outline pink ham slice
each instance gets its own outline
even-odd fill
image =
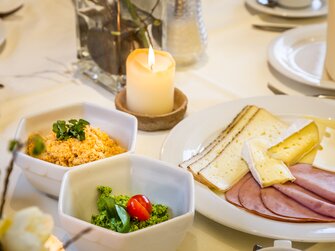
[[[248,173],[240,180],[230,189],[225,193],[225,197],[227,201],[237,206],[242,207],[242,206],[239,200],[239,191],[241,187],[248,179],[252,177],[250,173]]]
[[[274,213],[267,209],[264,205],[261,199],[261,189],[258,184],[254,179],[255,178],[251,178],[242,184],[242,185],[239,190],[239,200],[242,206],[246,209],[256,214],[272,219],[281,221],[300,222],[305,222],[305,220],[304,219],[292,218],[281,216]]]
[[[267,208],[274,213],[283,216],[287,217],[291,217],[303,219],[306,221],[329,222],[335,221],[335,218],[326,217],[315,212],[300,204],[272,187],[269,187],[261,190],[261,195],[262,201]]]
[[[322,170],[315,168],[310,165],[306,164],[298,164],[291,167],[290,166],[290,170],[294,177],[296,178],[295,183],[304,188],[330,201],[335,203],[335,174],[333,173]]]
[[[335,218],[335,205],[332,203],[313,193],[293,183],[286,183],[284,184],[275,184],[274,187],[281,192],[296,201],[308,208],[320,214],[331,217]]]

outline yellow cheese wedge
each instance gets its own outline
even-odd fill
[[[321,118],[310,116],[306,116],[306,119],[312,119],[316,124],[318,128],[319,132],[319,136],[320,140],[324,136],[327,127],[331,128],[335,130],[335,121],[334,119],[326,118]],[[319,145],[318,147],[316,147],[304,156],[299,160],[299,163],[313,164],[313,162],[318,150],[322,149],[321,148]]]
[[[242,157],[246,162],[255,180],[259,183],[261,187],[267,187],[276,184],[280,184],[284,183],[288,181],[294,181],[295,179],[288,168],[283,161],[273,158],[268,155],[267,150],[270,144],[269,141],[264,138],[252,138],[245,142],[242,151]]]
[[[292,124],[287,130],[284,134],[279,140],[280,141],[268,149],[268,152],[271,157],[284,161],[287,166],[290,166],[296,163],[304,156],[316,147],[319,143],[319,133],[318,128],[315,122],[311,120],[299,120]]]
[[[319,147],[316,147],[313,149],[305,155],[299,160],[299,163],[303,163],[312,165],[312,164],[314,160]]]
[[[335,172],[335,157],[334,159],[335,153],[335,130],[330,128],[326,128],[326,131],[321,141],[321,149],[317,151],[313,164],[313,166],[327,171]]]

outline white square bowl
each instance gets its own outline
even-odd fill
[[[30,134],[35,133],[39,133],[43,135],[50,133],[52,130],[52,125],[55,121],[60,120],[79,119],[81,118],[87,120],[92,126],[97,127],[104,131],[114,139],[116,139],[121,145],[127,149],[127,152],[134,152],[135,148],[137,131],[137,119],[133,116],[116,110],[101,107],[87,103],[81,103],[37,114],[21,119],[14,138],[22,142],[26,142]],[[23,171],[27,178],[34,187],[40,191],[55,197],[58,197],[63,176],[68,170],[73,169],[82,168],[85,164],[79,165],[71,168],[65,167],[35,158],[25,153],[25,149],[22,149],[16,157],[15,162]],[[98,162],[101,160],[97,160],[93,162]],[[113,156],[107,158],[113,158]]]
[[[120,251],[146,251],[150,250],[169,251],[175,251],[193,222],[194,214],[194,184],[192,175],[187,171],[160,161],[133,154],[121,155],[95,163],[91,163],[81,169],[71,170],[64,176],[59,199],[58,209],[61,222],[63,227],[71,236],[88,227],[93,228],[90,232],[81,238],[83,248],[79,250]],[[143,229],[128,233],[120,233],[91,224],[91,215],[97,213],[97,202],[98,194],[97,187],[101,185],[111,187],[114,195],[129,195],[142,194],[148,197],[151,202],[167,205],[169,209],[170,219],[166,221]]]

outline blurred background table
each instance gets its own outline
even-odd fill
[[[14,135],[20,117],[47,109],[82,101],[87,101],[114,108],[114,96],[99,86],[74,74],[74,63],[76,59],[75,20],[73,3],[69,0],[26,0],[22,9],[14,15],[3,19],[4,26],[6,30],[6,42],[0,49],[0,81],[4,86],[0,91],[0,167],[3,174],[11,156],[7,151],[7,143]],[[234,99],[255,96],[269,95],[273,93],[267,89],[267,82],[279,83],[292,94],[311,93],[316,90],[301,86],[275,72],[267,63],[267,52],[268,44],[281,33],[263,31],[252,28],[252,22],[255,12],[246,6],[243,0],[203,0],[203,13],[208,32],[209,41],[205,56],[197,64],[177,70],[176,86],[188,96],[189,102],[187,116],[213,105]],[[226,227],[208,219],[196,212],[194,224],[179,248],[180,251],[221,250],[251,250],[255,243],[265,246],[272,246],[273,240],[243,233]],[[54,216],[56,226],[55,231],[60,238],[67,238],[62,230],[57,215],[57,202],[36,191],[27,181],[18,167],[15,167],[11,182],[8,202],[4,212],[9,213],[27,206],[36,205],[46,212]],[[159,159],[162,144],[169,131],[147,133],[139,130],[136,153]],[[310,251],[335,249],[334,244],[293,243],[294,247]]]

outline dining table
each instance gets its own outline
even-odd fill
[[[79,102],[89,102],[105,107],[115,109],[114,101],[115,95],[91,80],[78,74],[76,63],[77,59],[76,28],[74,0],[24,0],[24,5],[19,11],[0,20],[5,30],[6,38],[4,44],[0,46],[0,152],[1,185],[4,181],[4,174],[12,156],[8,149],[8,142],[14,138],[16,129],[21,118],[47,110]],[[208,36],[208,43],[204,53],[194,64],[186,66],[177,66],[175,80],[175,85],[189,98],[185,119],[202,110],[222,103],[245,98],[276,95],[267,87],[267,83],[272,83],[288,94],[300,96],[314,94],[321,90],[308,86],[302,85],[278,72],[268,62],[268,45],[282,33],[275,31],[265,31],[252,26],[256,16],[263,14],[249,6],[242,0],[202,0],[202,13]],[[252,250],[255,243],[264,247],[273,246],[274,239],[249,234],[223,225],[196,212],[194,222],[177,250],[182,251],[225,251]],[[61,240],[65,241],[70,236],[63,230],[58,216],[57,201],[36,190],[27,180],[19,167],[15,165],[10,181],[5,211],[8,214],[29,206],[37,206],[43,211],[53,216],[55,225],[54,234]],[[147,132],[138,130],[135,153],[160,160],[162,146],[170,130]],[[292,246],[298,249],[312,251],[335,250],[335,243],[294,242]],[[327,17],[299,19],[300,25],[325,22]],[[74,250],[85,250],[79,242],[73,244]],[[334,93],[334,90],[323,90],[328,93]]]

